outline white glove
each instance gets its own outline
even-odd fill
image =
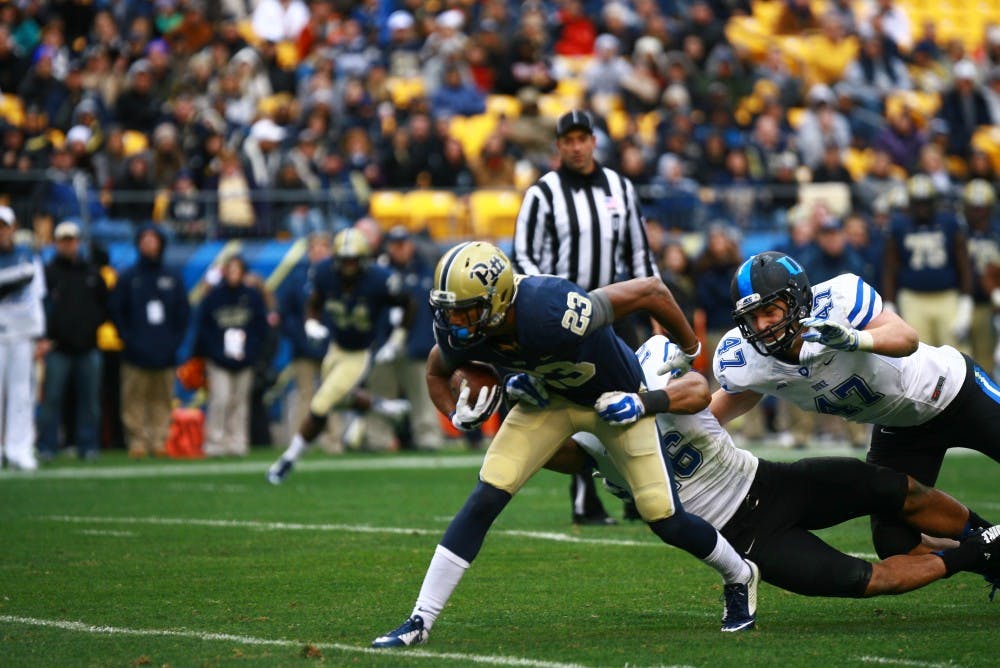
[[[329,335],[329,329],[319,321],[312,318],[310,318],[305,321],[304,326],[306,336],[311,339],[318,340],[326,339]]]
[[[548,394],[543,382],[538,377],[522,372],[508,375],[505,381],[505,392],[509,401],[527,404],[537,408],[545,408],[549,403]]]
[[[462,431],[472,431],[480,427],[492,414],[496,408],[501,396],[499,384],[481,388],[475,406],[469,406],[470,387],[463,381],[455,410],[451,416],[451,423],[458,429]]]
[[[958,341],[963,341],[967,340],[970,331],[973,313],[973,301],[971,295],[961,295],[958,300],[958,304],[955,317],[952,326],[952,333]]]
[[[618,391],[602,393],[595,403],[595,408],[601,418],[610,424],[617,426],[624,426],[635,422],[645,415],[645,407],[640,397],[635,393],[629,393]]]
[[[376,352],[374,359],[376,364],[384,364],[392,362],[398,358],[401,354],[405,345],[406,339],[406,330],[400,327],[393,329],[385,344]]]
[[[692,364],[701,352],[701,344],[700,340],[694,353],[690,354],[685,353],[679,346],[671,341],[667,345],[664,362],[657,370],[657,375],[665,375],[669,374],[673,377],[678,377],[687,373],[690,369]]]
[[[873,339],[870,333],[842,325],[836,322],[820,318],[810,317],[799,321],[803,327],[811,328],[815,331],[803,333],[802,337],[803,341],[818,342],[833,349],[845,351],[871,351],[873,347]]]

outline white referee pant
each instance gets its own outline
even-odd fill
[[[29,470],[37,469],[37,461],[34,452],[35,437],[34,406],[35,397],[33,375],[34,343],[29,339],[9,341],[0,341],[0,409],[2,413],[3,437],[2,436],[3,454],[8,467]]]

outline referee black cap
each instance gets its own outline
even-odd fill
[[[573,110],[563,115],[558,119],[556,129],[557,137],[561,137],[573,130],[582,130],[589,134],[593,134],[594,128],[590,115],[586,112],[579,110]]]

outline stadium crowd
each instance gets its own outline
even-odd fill
[[[938,15],[908,0],[567,0],[536,2],[285,0],[62,0],[0,0],[0,199],[36,248],[58,240],[57,223],[97,248],[88,261],[101,266],[100,247],[151,227],[160,243],[221,238],[295,238],[334,233],[375,212],[374,200],[381,191],[447,190],[465,199],[484,188],[522,191],[555,163],[555,117],[572,108],[586,108],[596,123],[599,161],[631,179],[640,195],[650,242],[666,279],[710,350],[732,323],[729,284],[749,234],[768,233],[803,262],[814,284],[849,270],[885,291],[885,253],[897,218],[951,219],[968,239],[968,256],[947,254],[948,266],[975,272],[944,287],[958,299],[917,329],[929,344],[966,344],[980,363],[992,369],[995,338],[992,321],[998,255],[995,200],[1000,175],[1000,12],[985,8],[957,27],[946,2]],[[281,296],[264,295],[258,319],[261,341],[285,333]],[[454,236],[424,229],[417,240],[429,266]],[[818,427],[808,418],[791,416],[791,440],[800,445]],[[750,440],[773,428],[774,407],[765,405],[760,423],[743,425]],[[886,299],[906,310],[906,277],[894,276]],[[268,350],[248,338],[240,369]],[[146,435],[135,451],[158,451],[161,435]],[[199,342],[200,350],[227,350],[225,338]],[[267,389],[241,379],[239,390],[260,395]],[[508,233],[496,228],[485,235],[509,245]],[[191,316],[177,312],[179,331],[189,331]],[[239,444],[219,447],[219,453],[240,453]],[[446,231],[470,232],[455,221]],[[153,365],[162,372],[179,359]],[[373,253],[381,242],[373,228]]]

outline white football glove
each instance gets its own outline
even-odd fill
[[[397,359],[402,354],[406,340],[406,330],[400,327],[393,329],[387,340],[375,354],[374,361],[377,364],[385,364],[390,363]]]
[[[973,310],[973,301],[971,295],[961,295],[958,300],[955,318],[952,324],[952,333],[958,341],[963,342],[967,340],[970,332],[972,322]]]
[[[694,353],[690,354],[685,353],[678,345],[671,341],[667,343],[664,362],[657,370],[657,375],[663,376],[668,374],[672,377],[678,377],[687,373],[690,369],[692,364],[699,355],[702,349],[700,339]]]
[[[474,406],[469,405],[470,387],[463,381],[455,409],[451,416],[451,423],[458,429],[462,431],[472,431],[480,427],[492,414],[496,408],[501,396],[499,384],[488,387],[484,386],[480,390],[479,395]]]
[[[527,404],[537,408],[545,408],[549,403],[548,393],[542,380],[533,375],[522,372],[506,376],[504,391],[509,401]]]
[[[602,393],[595,403],[595,408],[601,418],[610,424],[617,426],[625,426],[635,422],[645,415],[645,407],[640,397],[635,393],[629,393],[618,391]]]
[[[858,330],[823,318],[809,317],[799,321],[803,327],[812,328],[813,330],[802,334],[803,341],[817,342],[834,349],[845,351],[871,351],[873,347],[873,341],[871,333],[862,330]]]
[[[311,339],[318,340],[326,339],[329,335],[329,329],[316,319],[310,318],[305,321],[304,326],[306,336]]]

